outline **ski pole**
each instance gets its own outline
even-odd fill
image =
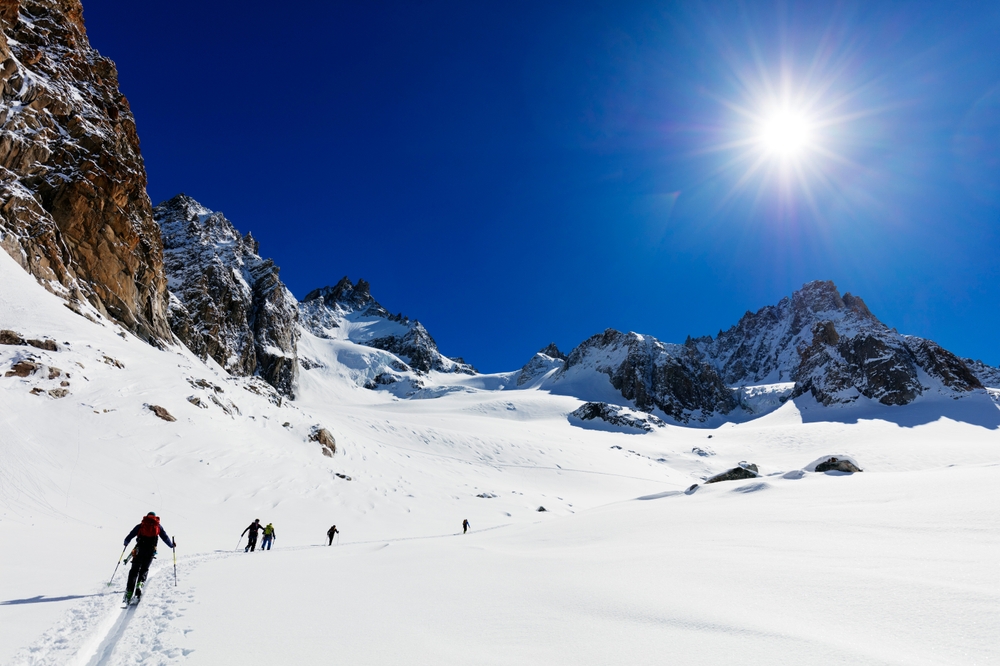
[[[175,544],[172,548],[173,554],[174,577],[175,579],[175,587],[177,587],[177,581],[176,558],[176,548]]]
[[[237,547],[233,550],[238,550],[239,546],[239,545],[242,541],[242,536],[244,535],[241,535],[238,541]]]
[[[120,565],[128,546],[127,544],[126,544],[119,559],[118,564],[117,563],[112,576],[107,585],[110,587],[112,585],[113,579]]]

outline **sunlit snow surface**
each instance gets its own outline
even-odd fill
[[[745,403],[764,416],[710,429],[667,426],[642,435],[576,428],[566,416],[584,402],[570,391],[510,390],[515,375],[429,377],[421,400],[360,388],[357,374],[371,367],[362,356],[385,354],[345,339],[303,338],[303,350],[323,366],[301,371],[300,400],[278,406],[179,349],[155,350],[105,322],[94,324],[73,313],[0,252],[0,328],[59,342],[59,352],[0,344],[0,375],[25,356],[69,375],[69,395],[60,399],[28,391],[60,387],[48,374],[0,378],[0,662],[19,664],[208,664],[277,663],[436,664],[997,663],[1000,655],[1000,413],[984,391],[961,400],[934,396],[902,408],[865,404],[829,409],[802,400],[781,402],[788,385],[745,389]],[[176,587],[170,552],[161,547],[144,600],[134,611],[119,610],[124,570],[107,587],[126,533],[151,509],[179,542]],[[255,517],[276,525],[275,550],[246,554],[236,546],[241,532]],[[796,472],[828,455],[851,455],[866,471],[860,475]],[[742,461],[757,463],[761,478],[687,488]],[[307,438],[314,424],[330,429],[339,452],[329,459]],[[144,404],[164,406],[178,421],[160,421]],[[342,532],[339,543],[328,548],[324,534],[334,522]],[[464,517],[473,531],[461,536]]]

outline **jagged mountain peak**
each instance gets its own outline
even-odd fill
[[[238,376],[259,375],[285,395],[292,395],[297,373],[296,350],[298,313],[297,302],[278,277],[279,270],[272,260],[259,257],[258,244],[251,234],[242,235],[221,212],[213,212],[187,195],[180,194],[153,208],[154,218],[160,226],[164,248],[164,264],[171,293],[169,319],[172,330],[189,348],[204,359],[210,357],[231,373]]]
[[[341,306],[352,311],[361,310],[377,303],[371,295],[369,282],[360,277],[356,283],[352,283],[349,277],[345,275],[336,285],[323,287],[309,292],[303,300],[304,303],[312,301],[319,300],[327,307]]]
[[[373,298],[368,280],[360,279],[354,284],[346,275],[336,284],[311,291],[299,305],[300,321],[308,332],[320,338],[347,340],[394,354],[416,373],[425,374],[431,371],[475,374],[475,368],[458,358],[448,358],[441,354],[434,339],[420,322],[400,314],[393,315]]]

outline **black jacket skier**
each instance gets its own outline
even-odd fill
[[[241,534],[241,537],[249,532],[248,539],[248,543],[245,549],[245,552],[253,552],[256,546],[258,535],[258,531],[263,529],[263,527],[260,523],[260,519],[255,519],[255,521],[248,526]]]
[[[152,560],[156,553],[157,539],[161,539],[170,548],[175,548],[175,543],[168,535],[160,524],[159,519],[154,512],[149,512],[142,520],[125,538],[123,546],[127,547],[132,539],[136,537],[137,543],[128,577],[124,601],[129,602],[135,592],[136,598],[141,597],[141,590]]]
[[[468,520],[464,518],[463,523],[463,534],[465,534],[471,526]]]
[[[329,539],[328,546],[331,545],[335,536],[339,531],[335,524],[327,531],[327,535]]]

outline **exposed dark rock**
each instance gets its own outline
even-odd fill
[[[63,388],[56,388],[48,391],[49,395],[56,399],[65,397],[69,393],[67,389]]]
[[[728,481],[755,478],[759,476],[758,468],[755,464],[747,463],[742,463],[738,466],[730,469],[708,479],[703,483],[707,484]]]
[[[180,340],[203,359],[211,357],[234,376],[258,375],[284,395],[292,397],[297,376],[298,304],[278,277],[279,270],[270,259],[263,259],[257,254],[258,244],[250,235],[242,236],[222,214],[208,210],[186,195],[181,194],[155,207],[154,214],[163,234],[165,268],[172,297],[170,304],[170,325]]]
[[[835,457],[830,457],[829,459],[816,465],[815,470],[817,472],[837,471],[851,473],[864,471],[850,461],[845,459],[839,459]]]
[[[536,511],[539,512],[545,512],[548,510],[543,506],[539,506]]]
[[[629,429],[641,432],[651,432],[656,428],[663,428],[666,424],[659,418],[651,414],[639,413],[623,407],[600,402],[589,402],[570,413],[570,417],[585,421],[598,420],[616,427]]]
[[[702,361],[696,349],[687,346],[665,344],[651,337],[608,329],[602,334],[593,336],[573,350],[566,361],[566,372],[577,366],[590,367],[609,376],[611,384],[642,411],[650,412],[657,408],[677,421],[705,420],[707,416],[716,413],[727,414],[737,406],[733,391],[726,386],[714,368]]]
[[[132,112],[120,91],[114,64],[91,48],[84,27],[80,0],[4,0],[0,6],[0,221],[0,246],[48,289],[73,302],[85,301],[144,339],[157,343],[171,338],[166,316],[167,296],[162,264],[162,247],[146,190],[146,176]]]
[[[172,422],[176,421],[176,418],[171,415],[166,409],[160,406],[156,405],[147,405],[147,408],[151,411],[158,417],[165,421]]]
[[[42,367],[33,361],[23,360],[14,364],[11,369],[5,373],[6,378],[14,376],[19,377],[26,377],[34,373]]]
[[[817,281],[806,284],[791,297],[753,313],[747,312],[739,323],[713,340],[709,337],[690,341],[690,346],[697,348],[703,359],[717,368],[725,381],[732,386],[794,381],[793,398],[809,393],[821,404],[849,403],[862,396],[890,405],[902,405],[911,402],[925,391],[917,375],[920,368],[948,389],[964,392],[982,386],[963,361],[931,342],[902,336],[879,321],[860,298],[846,293],[842,298],[832,281]]]
[[[983,384],[966,362],[932,341],[907,335],[904,340],[918,364],[930,375],[937,378],[947,387],[960,391],[969,391],[983,388]]]
[[[326,429],[318,425],[313,427],[309,436],[310,441],[318,442],[321,446],[323,455],[331,457],[336,453],[336,443],[332,434]]]
[[[26,341],[19,335],[13,331],[9,330],[0,330],[0,344],[5,345],[25,345]]]

